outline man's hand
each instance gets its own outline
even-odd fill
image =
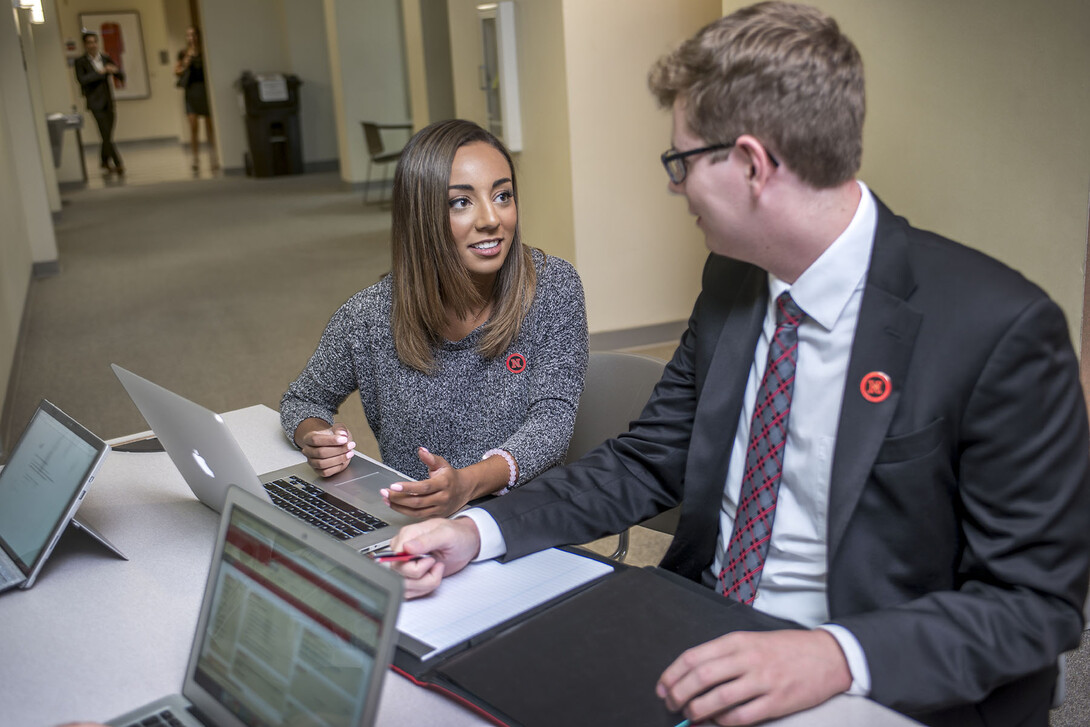
[[[325,478],[345,470],[348,465],[356,445],[348,429],[342,425],[329,426],[321,420],[307,419],[298,426],[295,435],[295,439],[312,468]]]
[[[474,521],[466,516],[451,520],[435,519],[403,527],[390,543],[392,551],[430,556],[417,561],[393,564],[392,568],[405,577],[405,597],[411,599],[426,595],[438,587],[443,577],[458,572],[476,557],[480,549],[480,536]]]
[[[116,74],[119,72],[119,68],[113,64],[105,64],[105,70],[107,74]]]
[[[424,447],[418,447],[418,456],[428,469],[428,480],[414,481],[396,483],[380,491],[388,505],[398,512],[414,517],[446,517],[457,511],[474,497],[476,487],[472,477],[462,470],[453,467],[442,457],[432,453]]]
[[[819,704],[850,688],[852,679],[848,664],[835,638],[827,632],[820,630],[790,630],[763,632],[734,632],[687,650],[669,666],[660,678],[656,691],[671,711],[681,711],[694,724],[710,721],[718,725],[747,725],[800,711]]]

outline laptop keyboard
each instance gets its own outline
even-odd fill
[[[263,484],[274,504],[286,511],[341,540],[346,540],[388,526],[386,522],[335,497],[297,476],[290,476]]]
[[[176,717],[169,709],[167,709],[146,718],[140,721],[132,723],[126,727],[184,727],[183,722]]]

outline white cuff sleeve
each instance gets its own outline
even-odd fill
[[[868,696],[870,692],[870,680],[869,667],[863,649],[854,635],[844,627],[834,624],[824,624],[817,627],[830,633],[837,641],[847,661],[852,678],[852,683],[846,694],[854,696]]]
[[[467,517],[475,523],[480,537],[480,550],[474,562],[492,559],[504,555],[506,551],[506,543],[496,522],[487,512],[479,508],[470,508],[459,513],[454,517]]]

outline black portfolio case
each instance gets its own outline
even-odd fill
[[[682,718],[668,711],[653,689],[664,669],[686,649],[731,631],[800,628],[798,624],[768,616],[672,573],[656,568],[623,568],[506,626],[449,654],[421,662],[399,647],[394,668],[418,683],[442,691],[501,725],[512,727],[590,727],[645,725],[672,727]]]

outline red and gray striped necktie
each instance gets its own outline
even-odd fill
[[[750,605],[754,600],[770,542],[785,451],[789,416],[795,377],[798,337],[797,330],[805,315],[792,299],[788,291],[777,297],[777,325],[768,350],[768,362],[755,400],[744,471],[733,530],[718,579],[721,594]]]

